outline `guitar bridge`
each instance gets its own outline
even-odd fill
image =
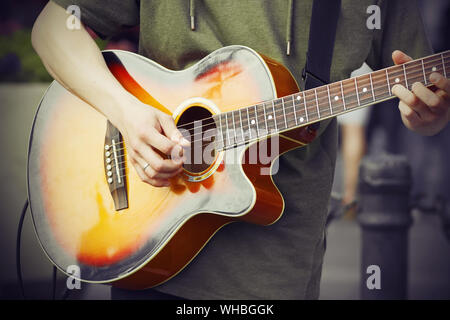
[[[105,137],[104,152],[104,167],[105,177],[111,194],[113,199],[116,211],[128,208],[127,185],[126,177],[125,150],[122,136],[117,128],[112,125],[108,120],[107,123],[107,128]]]

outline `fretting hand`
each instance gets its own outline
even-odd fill
[[[411,91],[399,84],[394,85],[391,92],[398,97],[400,101],[398,106],[400,110],[402,121],[407,128],[422,135],[429,136],[439,133],[447,124],[450,120],[450,80],[445,78],[443,75],[434,71],[429,77],[429,81],[434,84],[437,90],[433,91],[426,87],[421,83],[417,82],[412,85]],[[413,59],[401,51],[397,50],[392,53],[393,60],[396,65],[400,65]]]

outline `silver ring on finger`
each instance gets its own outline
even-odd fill
[[[145,171],[149,166],[149,163],[147,163],[143,168],[144,173]]]

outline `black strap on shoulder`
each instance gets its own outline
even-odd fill
[[[302,77],[304,82],[304,90],[330,83],[330,72],[337,26],[337,22],[341,11],[341,0],[314,0],[313,4],[308,47],[306,63],[302,73]]]

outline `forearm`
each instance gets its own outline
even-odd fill
[[[69,16],[64,9],[53,3],[49,2],[36,21],[32,33],[32,44],[50,74],[62,85],[68,90],[89,104],[104,115],[115,125],[120,121],[124,102],[136,99],[125,90],[110,72],[97,45],[84,28],[71,30],[65,26]]]
[[[32,34],[32,43],[50,74],[67,89],[86,102],[108,118],[120,131],[127,147],[127,154],[141,180],[156,187],[170,186],[170,178],[175,176],[181,172],[184,159],[183,147],[188,147],[189,143],[177,128],[172,117],[143,103],[123,88],[108,68],[98,47],[84,28],[72,30],[66,27],[66,22],[69,16],[64,9],[50,1],[36,20]],[[172,157],[163,157],[161,153]]]

